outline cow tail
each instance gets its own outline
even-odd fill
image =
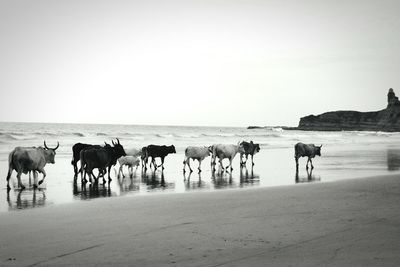
[[[12,170],[14,169],[14,165],[13,165],[12,161],[15,151],[14,149],[9,155],[9,159],[8,157],[9,163],[9,168],[7,176],[7,182],[11,176]]]

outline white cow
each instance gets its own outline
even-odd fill
[[[192,172],[192,170],[190,166],[190,159],[197,160],[199,161],[199,165],[198,170],[200,174],[201,170],[201,163],[206,157],[210,156],[211,151],[212,153],[212,149],[213,148],[204,146],[200,147],[190,146],[185,149],[185,157],[183,163],[183,171],[185,174],[186,170],[185,171],[186,164],[189,168],[190,172]]]
[[[216,163],[215,162],[217,157],[219,158],[219,162],[222,169],[224,170],[222,160],[226,158],[229,159],[230,163],[226,168],[226,170],[227,170],[229,166],[231,171],[233,170],[232,166],[232,162],[237,153],[245,153],[243,146],[239,143],[237,145],[229,144],[216,144],[212,146],[212,159],[211,163],[214,171]]]
[[[125,149],[126,154],[127,156],[140,157],[142,154],[142,149],[132,148],[128,149]]]
[[[123,156],[118,159],[120,166],[118,174],[118,177],[122,171],[123,178],[124,177],[125,177],[123,173],[123,166],[128,166],[128,171],[130,175],[133,171],[133,167],[136,167],[136,170],[140,164],[140,158],[132,156]]]

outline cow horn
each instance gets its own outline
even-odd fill
[[[44,147],[47,149],[49,149],[46,144],[45,139],[44,141]]]
[[[119,145],[120,143],[120,142],[118,138],[116,138],[118,143]]]
[[[57,146],[52,150],[54,150],[58,149],[59,145],[59,142],[57,140]]]
[[[113,140],[112,139],[112,143],[115,147],[115,144]]]

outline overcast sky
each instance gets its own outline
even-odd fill
[[[385,108],[387,91],[391,86],[400,96],[400,1],[343,1],[337,0],[249,1],[189,1],[148,0],[144,1],[88,1],[84,0],[68,1],[0,0],[0,121],[55,122],[233,126],[262,125],[282,125],[297,126],[300,117],[335,110],[354,110],[367,111]]]

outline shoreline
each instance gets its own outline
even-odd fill
[[[249,265],[262,266],[266,264],[286,266],[292,264],[303,266],[328,265],[398,265],[400,261],[398,231],[400,216],[398,212],[400,196],[400,184],[399,175],[385,175],[371,177],[342,180],[331,183],[312,183],[302,186],[284,186],[253,188],[249,190],[228,190],[204,192],[197,192],[190,194],[150,194],[146,197],[134,197],[112,198],[62,204],[17,212],[2,213],[0,224],[2,231],[0,261],[2,265],[79,265],[83,266],[104,265],[161,265],[184,266],[190,265],[203,266],[232,266]]]

